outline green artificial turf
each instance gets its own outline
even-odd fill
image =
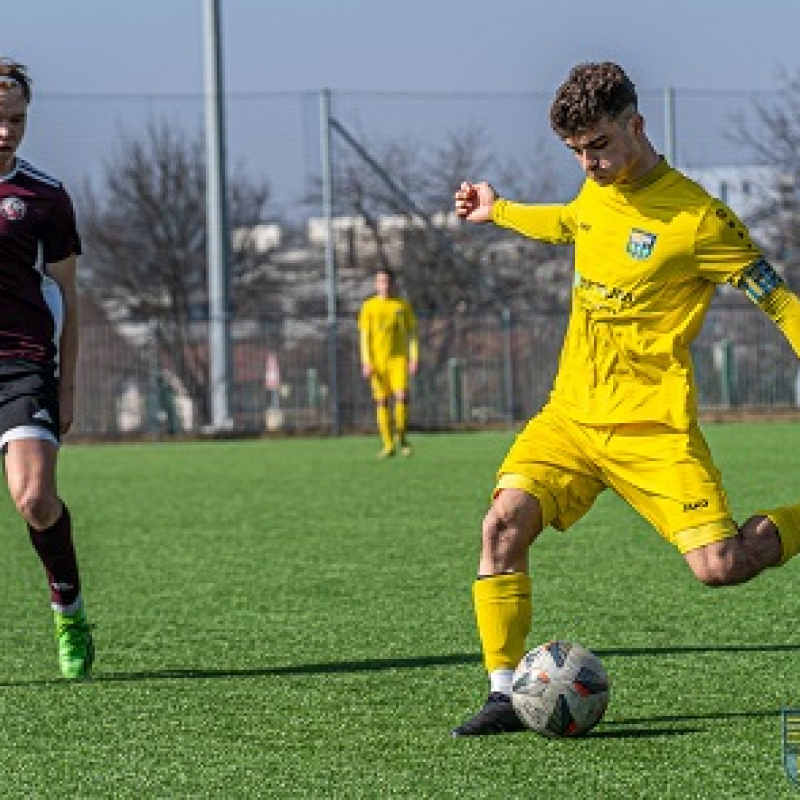
[[[72,511],[89,615],[96,626],[97,657],[94,681],[68,686],[58,679],[46,585],[24,529],[5,495],[0,500],[4,539],[0,592],[5,628],[0,637],[0,795],[4,798],[499,798],[777,798],[797,796],[782,768],[780,708],[800,706],[799,561],[736,588],[710,589],[696,582],[678,553],[610,493],[566,535],[548,530],[533,547],[534,623],[529,645],[555,637],[579,641],[602,657],[612,680],[612,700],[602,723],[584,739],[555,741],[528,734],[452,741],[449,730],[480,707],[486,693],[469,593],[477,562],[480,525],[498,463],[511,441],[511,433],[414,435],[415,456],[378,463],[374,437],[64,447],[59,486]],[[791,423],[713,425],[705,428],[740,521],[756,509],[800,500],[799,429]]]

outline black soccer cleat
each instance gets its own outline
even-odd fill
[[[476,736],[520,732],[527,729],[516,713],[509,696],[499,692],[491,692],[481,710],[473,717],[451,731],[451,737]]]

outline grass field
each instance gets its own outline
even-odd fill
[[[533,548],[534,624],[530,645],[555,636],[579,641],[601,655],[613,681],[611,704],[603,722],[584,740],[550,741],[531,734],[452,741],[448,730],[479,707],[486,693],[470,600],[482,517],[496,468],[511,433],[417,435],[413,459],[375,462],[376,439],[359,438],[65,447],[59,485],[73,512],[88,608],[95,624],[98,656],[93,682],[67,686],[57,678],[50,614],[41,569],[5,494],[0,501],[4,540],[0,594],[6,623],[0,651],[0,696],[3,738],[0,753],[1,798],[503,798],[777,798],[798,796],[782,771],[780,707],[800,705],[800,561],[733,589],[711,590],[697,583],[677,553],[611,494],[568,534],[547,531]],[[799,500],[798,427],[790,423],[715,425],[706,428],[739,519],[766,505]]]

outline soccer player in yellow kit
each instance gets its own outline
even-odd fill
[[[612,488],[678,549],[697,578],[711,587],[747,582],[768,567],[782,565],[800,551],[800,504],[758,511],[740,526],[733,521],[723,485],[697,423],[695,382],[689,347],[700,329],[717,285],[726,282],[740,289],[773,320],[800,355],[800,299],[786,287],[733,212],[659,157],[646,135],[634,85],[617,64],[605,63],[576,66],[557,92],[549,113],[552,127],[577,158],[587,178],[576,198],[563,205],[526,205],[502,199],[488,183],[463,183],[454,196],[459,217],[477,223],[490,221],[528,237],[558,243],[575,243],[575,272],[571,315],[550,400],[519,434],[500,467],[491,505],[484,519],[477,579],[472,587],[475,612],[489,684],[489,697],[476,715],[451,731],[453,736],[482,735],[523,730],[510,701],[512,672],[525,652],[532,611],[527,550],[548,525],[564,532],[586,512],[603,489]]]
[[[409,389],[409,375],[414,375],[418,367],[418,342],[416,318],[409,302],[396,294],[394,273],[388,268],[381,268],[375,274],[376,294],[363,303],[358,318],[362,372],[365,378],[369,380],[376,405],[377,424],[382,446],[379,457],[386,458],[395,455],[395,439],[402,455],[409,456],[413,452],[406,436],[408,413]],[[393,398],[393,410],[388,406]]]

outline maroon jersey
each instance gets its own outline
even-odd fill
[[[46,265],[81,253],[81,246],[71,199],[59,181],[41,172],[24,160],[17,158],[14,169],[8,174],[0,177],[0,359],[24,359],[42,363],[56,360],[64,312],[63,300],[59,286],[47,273]]]

